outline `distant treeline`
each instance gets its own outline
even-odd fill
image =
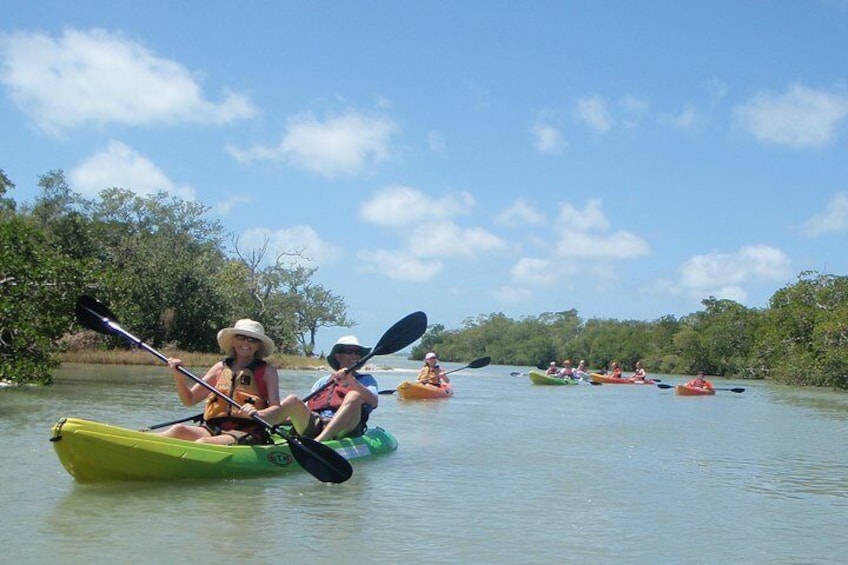
[[[795,283],[777,291],[765,309],[750,309],[730,300],[711,298],[703,300],[704,310],[679,318],[669,315],[653,321],[622,321],[610,319],[581,319],[575,309],[514,320],[498,313],[466,320],[461,329],[448,331],[441,325],[432,325],[412,354],[420,360],[427,351],[436,350],[441,359],[465,362],[486,355],[496,364],[543,367],[552,361],[572,360],[575,364],[583,358],[591,368],[608,368],[613,361],[620,363],[626,373],[641,360],[649,373],[693,374],[699,371],[726,377],[770,380],[786,384],[822,386],[848,390],[848,277],[803,271]]]

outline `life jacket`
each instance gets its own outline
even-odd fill
[[[268,398],[267,385],[264,378],[266,363],[261,360],[256,360],[236,374],[232,369],[233,358],[224,359],[224,367],[215,384],[215,388],[241,405],[249,402],[258,410],[268,407]],[[202,418],[207,422],[240,419],[254,421],[252,418],[216,394],[210,392]]]
[[[439,376],[441,371],[440,367],[437,365],[433,367],[426,365],[419,371],[417,378],[418,383],[433,385],[434,386],[440,386],[441,380]]]
[[[342,386],[332,382],[307,401],[307,405],[310,410],[319,413],[325,410],[337,411],[342,404],[345,396],[351,389],[347,386]],[[359,380],[359,375],[356,376],[357,380]]]

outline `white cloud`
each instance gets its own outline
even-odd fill
[[[342,115],[331,117],[322,122],[309,113],[297,116],[289,120],[284,136],[277,146],[267,146],[257,145],[247,150],[228,145],[227,151],[240,162],[249,162],[259,160],[283,160],[308,171],[328,177],[356,174],[368,167],[388,159],[390,155],[390,141],[399,129],[390,119],[383,117],[370,117],[358,111],[351,110]]]
[[[535,147],[537,151],[543,154],[559,154],[567,146],[559,130],[555,127],[549,124],[542,123],[538,123],[533,126],[532,132],[535,138]]]
[[[537,286],[552,286],[557,280],[559,270],[555,263],[547,259],[529,258],[522,258],[511,268],[511,277],[514,282],[518,284]]]
[[[460,215],[468,214],[476,203],[470,193],[464,192],[440,198],[433,198],[414,188],[403,186],[392,186],[378,192],[374,197],[361,205],[360,212],[361,217],[370,223],[381,226],[402,227],[407,227],[413,222],[450,218]]]
[[[481,227],[461,227],[451,219],[457,216],[469,214],[475,203],[470,194],[464,192],[439,198],[433,198],[418,190],[403,186],[394,186],[380,191],[370,200],[362,204],[360,214],[366,222],[396,231],[395,241],[402,242],[402,248],[394,251],[382,250],[367,253],[364,258],[372,257],[371,270],[383,273],[391,278],[403,280],[426,280],[438,273],[443,266],[439,258],[460,257],[472,258],[484,253],[499,250],[505,247],[505,241]],[[430,273],[414,273],[422,268]]]
[[[691,291],[694,296],[701,297],[707,295],[713,295],[720,298],[729,298],[741,302],[745,299],[744,283],[767,281],[784,281],[791,273],[790,259],[781,250],[765,245],[754,245],[740,248],[736,253],[713,253],[692,257],[679,268],[681,275],[681,286]]]
[[[600,200],[590,200],[582,211],[567,203],[561,205],[556,225],[565,230],[574,230],[582,232],[596,231],[606,231],[609,227],[609,223],[602,210],[602,204]]]
[[[520,199],[504,210],[495,218],[495,222],[501,225],[511,227],[518,227],[526,224],[535,225],[541,225],[545,223],[546,219],[544,213],[539,211],[522,199]]]
[[[662,114],[659,119],[660,123],[681,130],[691,130],[698,126],[701,121],[701,118],[697,111],[692,106],[688,106],[676,114]]]
[[[834,140],[837,126],[848,114],[848,98],[843,94],[836,94],[809,88],[800,84],[794,84],[784,94],[760,93],[747,103],[735,109],[736,119],[749,133],[762,142],[788,146],[795,148],[824,146]]]
[[[243,252],[252,249],[256,250],[260,249],[267,243],[267,249],[264,261],[268,264],[274,263],[279,256],[283,262],[308,266],[322,265],[332,262],[341,255],[341,249],[323,240],[311,226],[298,225],[287,228],[274,230],[263,228],[253,228],[240,233],[238,240],[238,246]]]
[[[93,155],[81,163],[69,173],[69,179],[77,192],[89,197],[97,196],[104,189],[115,187],[127,189],[141,195],[153,194],[159,191],[166,191],[185,200],[195,200],[195,192],[193,188],[183,185],[178,185],[168,178],[166,174],[152,162],[122,142],[112,140],[106,149]]]
[[[613,122],[608,110],[606,102],[599,97],[595,96],[581,98],[577,101],[574,114],[577,120],[585,124],[598,133],[606,133],[612,128]]]
[[[159,57],[140,44],[101,29],[83,31],[68,29],[57,39],[42,33],[17,33],[0,36],[0,56],[3,64],[0,81],[8,87],[16,104],[43,130],[53,134],[87,124],[100,125],[110,123],[137,125],[184,122],[222,124],[253,116],[257,111],[245,96],[225,91],[223,101],[217,103],[206,100],[200,86],[190,72],[179,63]]]
[[[409,248],[414,255],[420,257],[474,257],[482,253],[499,250],[506,246],[503,240],[482,228],[463,228],[450,221],[424,223],[416,226],[406,234]]]
[[[358,260],[364,271],[379,273],[391,279],[404,281],[419,282],[430,280],[442,271],[444,265],[441,261],[433,259],[429,260],[423,260],[405,251],[396,251],[376,250],[378,251],[361,252],[357,254]]]
[[[832,198],[825,211],[810,218],[805,224],[805,233],[810,237],[816,237],[826,233],[838,232],[848,229],[848,194],[844,193],[837,193]]]
[[[601,202],[597,200],[590,200],[584,209],[580,210],[567,203],[561,205],[558,219],[555,225],[559,235],[559,239],[555,246],[556,254],[558,258],[602,259],[632,259],[648,254],[650,250],[649,245],[641,238],[627,231],[607,232],[610,225],[601,208]]]
[[[575,231],[566,231],[561,236],[556,248],[557,256],[561,258],[606,259],[632,259],[649,254],[649,247],[646,242],[634,234],[623,231],[616,232],[608,235],[604,234],[583,233]]]

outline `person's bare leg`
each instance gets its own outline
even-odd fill
[[[359,392],[351,391],[345,397],[342,405],[331,420],[326,424],[321,432],[315,439],[318,441],[324,441],[343,437],[357,426],[360,420],[363,401]]]

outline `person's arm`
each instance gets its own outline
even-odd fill
[[[276,419],[280,411],[280,402],[279,377],[277,369],[269,364],[267,364],[265,370],[264,377],[267,390],[267,399],[268,406],[260,410],[255,410],[256,415],[266,421],[271,421]],[[253,406],[249,404],[244,404],[243,411],[252,416],[254,410],[252,410]]]
[[[182,366],[182,360],[175,358],[169,358],[168,363],[174,374],[175,382],[178,394],[182,403],[186,406],[192,406],[207,397],[210,392],[204,387],[197,383],[190,387],[186,380],[188,378],[179,371],[178,367]],[[217,382],[217,379],[223,367],[223,363],[219,361],[209,369],[202,379],[206,383],[214,387]]]
[[[350,389],[358,391],[362,395],[363,401],[373,409],[377,407],[379,399],[378,392],[378,386],[375,378],[370,375],[363,375],[362,382],[353,375],[350,375],[351,382]]]

